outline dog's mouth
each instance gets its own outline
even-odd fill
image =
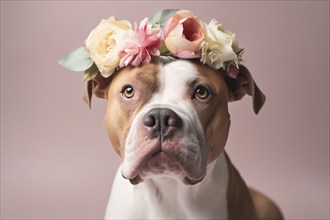
[[[184,161],[179,159],[175,156],[163,151],[160,147],[157,151],[152,152],[152,151],[136,164],[134,168],[129,171],[131,172],[126,172],[122,170],[122,174],[123,178],[128,179],[132,185],[136,185],[142,182],[146,179],[153,177],[165,177],[163,176],[179,179],[186,185],[194,185],[198,183],[203,180],[206,172],[196,172],[196,169],[190,165],[185,164]]]
[[[201,179],[197,180],[192,180],[187,177],[186,176],[183,180],[183,184],[184,183],[187,185],[194,185],[200,182],[205,178],[203,176]],[[136,185],[144,181],[143,180],[138,174],[135,178],[131,179],[129,179],[129,180],[132,185]],[[124,176],[122,177],[126,179]]]

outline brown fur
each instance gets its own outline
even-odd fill
[[[151,97],[152,94],[158,89],[159,85],[157,76],[158,68],[156,64],[147,64],[140,67],[127,67],[115,73],[107,92],[108,106],[105,118],[105,123],[108,133],[110,141],[115,151],[122,157],[124,156],[124,151],[125,141],[131,124],[135,116],[138,112],[147,102]],[[133,85],[135,92],[134,98],[123,101],[125,98],[121,94],[123,88],[128,85]]]
[[[205,132],[206,136],[207,144],[210,147],[209,152],[208,164],[209,163],[213,162],[224,150],[228,136],[229,129],[230,125],[230,116],[228,110],[228,90],[223,76],[211,68],[207,66],[196,63],[199,73],[200,71],[201,76],[199,77],[198,84],[202,84],[206,81],[213,93],[211,99],[204,103],[198,103],[195,105],[198,110],[199,116],[204,128],[206,128]],[[223,130],[219,132],[219,128],[223,128]]]
[[[251,194],[254,205],[257,212],[257,218],[261,220],[279,220],[283,219],[283,216],[276,204],[267,197],[261,193],[256,191],[255,190],[250,188],[250,194]]]
[[[228,165],[229,175],[229,179],[227,195],[228,213],[228,218],[232,220],[282,220],[283,217],[280,211],[274,202],[264,195],[250,188],[248,188],[241,176],[230,160],[226,153],[226,158]]]

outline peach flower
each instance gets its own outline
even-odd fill
[[[164,36],[163,36],[167,49],[176,56],[182,58],[196,58],[201,56],[197,53],[201,50],[201,45],[204,39],[203,23],[189,11],[185,10],[179,10],[168,20],[164,27]]]

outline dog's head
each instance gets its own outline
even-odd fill
[[[228,77],[220,71],[215,70],[198,62],[183,60],[178,60],[167,64],[155,63],[145,64],[138,67],[126,67],[117,71],[111,78],[107,79],[100,77],[95,78],[93,82],[93,91],[96,96],[109,100],[105,118],[105,125],[112,145],[116,152],[123,158],[122,173],[123,177],[129,179],[132,184],[137,184],[148,178],[167,176],[179,179],[186,184],[194,184],[202,180],[206,174],[208,164],[215,160],[224,150],[228,135],[230,124],[230,115],[228,111],[228,102],[241,99],[245,94],[251,95],[253,99],[253,107],[256,114],[265,102],[265,97],[255,84],[249,72],[244,66],[240,66],[238,77],[235,79]]]

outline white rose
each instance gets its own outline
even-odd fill
[[[103,77],[109,77],[115,70],[119,66],[120,58],[119,54],[123,47],[123,40],[128,37],[133,33],[131,24],[127,21],[123,20],[118,20],[113,17],[111,17],[106,20],[104,18],[100,23],[95,29],[91,31],[86,41],[86,47],[90,52],[90,56],[97,66]]]
[[[229,61],[234,61],[236,64],[238,61],[237,56],[232,47],[237,45],[237,41],[235,36],[236,35],[225,29],[214,19],[210,21],[209,25],[204,24],[205,33],[205,40],[202,46],[202,53],[201,62],[206,63],[210,66],[216,69],[219,69],[224,66],[224,62]]]

